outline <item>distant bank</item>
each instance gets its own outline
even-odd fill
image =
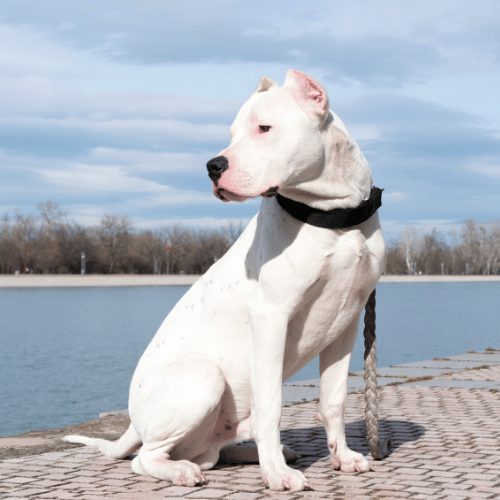
[[[197,275],[136,275],[131,274],[127,275],[8,275],[0,275],[0,288],[31,287],[102,287],[125,286],[160,286],[191,285],[201,276]],[[451,282],[500,281],[500,275],[489,276],[475,275],[460,276],[452,275],[421,275],[417,276],[399,275],[388,275],[381,278],[381,283],[396,283],[409,282],[414,283],[423,282]]]

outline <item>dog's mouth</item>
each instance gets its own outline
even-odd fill
[[[233,201],[242,202],[252,197],[253,196],[246,196],[235,193],[224,188],[218,187],[213,184],[213,191],[215,196],[222,201],[226,202]],[[269,188],[265,191],[259,195],[266,198],[274,197],[278,191],[278,186],[274,186]]]
[[[217,198],[224,202],[235,201],[242,202],[249,198],[238,194],[225,189],[214,186],[214,193]]]

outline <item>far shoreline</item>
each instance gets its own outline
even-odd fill
[[[128,274],[106,275],[44,275],[0,275],[0,288],[42,288],[65,287],[97,287],[152,286],[189,286],[196,282],[202,275],[146,275]],[[380,283],[420,283],[443,282],[500,282],[500,275],[490,275],[486,276],[480,275],[385,275],[380,278]]]

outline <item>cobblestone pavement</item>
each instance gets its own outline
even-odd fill
[[[465,370],[458,372],[438,377],[439,379],[462,380],[470,380],[493,381],[500,381],[500,365],[498,365],[480,369],[473,369]]]
[[[439,387],[420,385],[418,381],[397,385],[388,385],[380,389],[380,406],[379,410],[381,435],[391,439],[393,448],[389,457],[382,461],[372,463],[373,471],[361,474],[347,474],[331,470],[324,431],[316,419],[317,402],[312,401],[283,408],[282,439],[303,456],[293,466],[303,470],[313,487],[313,491],[294,493],[277,493],[264,489],[257,465],[221,466],[206,473],[208,485],[196,488],[171,486],[166,482],[132,474],[129,460],[111,460],[90,449],[79,447],[0,461],[0,498],[67,498],[100,499],[110,497],[125,499],[153,499],[166,498],[211,499],[216,498],[248,500],[263,498],[344,498],[348,499],[377,498],[417,498],[433,499],[500,498],[500,392],[491,386],[464,388],[459,384],[463,380],[500,381],[500,369],[496,366],[455,371],[457,387]],[[349,394],[346,412],[346,430],[350,447],[368,456],[363,419],[363,396],[360,392]]]

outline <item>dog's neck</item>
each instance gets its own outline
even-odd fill
[[[372,178],[368,164],[355,140],[351,136],[338,116],[331,111],[321,132],[325,149],[325,156],[324,163],[319,174],[315,178],[297,182],[290,186],[285,186],[279,191],[283,196],[321,210],[331,210],[337,208],[349,208],[358,206],[362,201],[369,198],[372,186]]]

